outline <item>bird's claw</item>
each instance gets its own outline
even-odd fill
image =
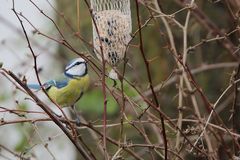
[[[76,126],[79,126],[77,127],[81,126],[81,122],[79,116],[78,118],[78,114],[77,117],[75,121]]]

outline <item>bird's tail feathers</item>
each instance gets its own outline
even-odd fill
[[[39,90],[41,89],[41,86],[38,84],[27,84],[27,85],[30,89]]]

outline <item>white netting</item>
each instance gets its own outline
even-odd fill
[[[93,42],[95,50],[94,51],[99,59],[102,60],[100,46],[100,40],[101,40],[104,58],[109,63],[114,66],[123,58],[126,50],[127,45],[131,39],[130,33],[132,32],[131,13],[130,8],[130,4],[129,0],[91,0],[91,7],[93,10],[93,16],[95,24],[93,22]],[[98,30],[98,34],[96,30],[96,25]],[[99,33],[99,38],[98,36]]]

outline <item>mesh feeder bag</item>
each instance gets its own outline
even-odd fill
[[[93,16],[93,24],[92,22],[93,30],[93,38],[94,52],[97,56],[100,61],[102,60],[102,54],[104,58],[111,66],[115,67],[124,57],[125,51],[126,53],[127,46],[131,39],[130,33],[132,32],[131,12],[130,9],[130,0],[91,0],[91,5]],[[112,69],[109,73],[109,77],[113,79],[117,79],[117,73]],[[99,45],[102,45],[102,53]],[[101,40],[101,44],[100,43]]]

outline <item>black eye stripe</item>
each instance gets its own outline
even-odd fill
[[[75,63],[75,65],[79,65],[83,63],[84,62],[79,62]]]
[[[67,71],[77,65],[79,65],[85,62],[78,62],[74,63],[71,67],[70,65],[67,69],[64,69]]]

